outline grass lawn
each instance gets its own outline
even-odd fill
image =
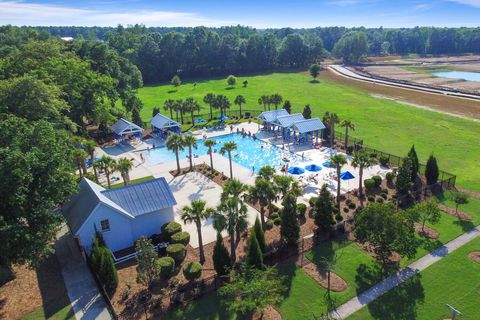
[[[61,320],[70,320],[70,319],[74,320],[75,316],[72,308],[71,307],[70,302],[66,296],[65,299],[61,299],[46,305],[23,317],[22,316],[22,320],[38,320],[42,319]]]
[[[153,176],[147,176],[145,177],[144,177],[136,179],[130,181],[130,184],[134,184],[150,180],[155,179]],[[117,184],[111,185],[111,189],[115,188],[119,188],[120,187],[125,186],[123,182]]]
[[[445,305],[447,303],[452,305],[464,314],[459,319],[478,319],[480,302],[480,265],[470,260],[467,256],[471,251],[480,251],[480,237],[465,245],[400,286],[389,292],[348,318],[353,320],[366,319],[380,319],[384,320],[397,319],[446,319],[450,315]]]
[[[258,75],[239,78],[237,83],[241,83],[245,78],[250,83],[246,89],[240,84],[232,89],[228,88],[225,79],[198,81],[195,88],[192,82],[188,82],[176,89],[171,85],[148,86],[138,90],[138,95],[145,105],[142,114],[144,120],[150,120],[153,106],[163,105],[163,100],[193,97],[201,103],[204,95],[209,92],[227,95],[232,102],[236,95],[244,95],[247,102],[243,109],[264,109],[256,102],[261,95],[279,93],[286,99],[290,100],[293,106],[293,112],[302,112],[304,104],[310,104],[314,116],[321,116],[327,111],[336,112],[341,119],[350,119],[355,123],[356,129],[352,134],[365,140],[366,144],[397,155],[406,155],[411,145],[415,144],[420,160],[425,162],[430,153],[434,153],[442,169],[458,175],[457,183],[465,188],[480,192],[480,179],[476,178],[480,173],[477,161],[480,150],[478,139],[480,132],[480,123],[450,116],[401,104],[391,100],[372,97],[369,92],[320,78],[320,83],[311,83],[308,75],[301,73],[275,73],[267,75]],[[205,106],[203,112],[208,111]]]

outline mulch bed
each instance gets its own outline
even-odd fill
[[[439,204],[439,209],[449,214],[462,220],[465,220],[470,221],[474,219],[468,214],[459,210],[458,211],[456,214],[455,209],[448,207],[442,204]]]
[[[422,225],[418,223],[415,223],[414,228],[415,226],[415,231],[420,235],[427,238],[432,239],[438,239],[439,237],[439,233],[434,229],[427,226],[425,226],[423,232],[422,229]]]
[[[264,310],[264,311],[262,315],[261,314],[257,314],[252,317],[252,320],[281,320],[282,318],[281,314],[280,313],[275,307],[269,306]]]
[[[479,251],[475,251],[470,253],[469,253],[468,257],[473,261],[480,264],[480,253]]]
[[[323,287],[327,289],[328,287],[328,275],[326,270],[320,269],[313,263],[309,263],[303,266],[303,270]],[[334,273],[330,271],[330,287],[331,291],[338,292],[345,291],[348,287],[347,283],[340,277]]]
[[[360,247],[361,248],[366,251],[369,255],[378,260],[377,257],[376,253],[375,253],[373,248],[369,243],[361,244],[357,243]],[[395,252],[389,257],[387,264],[399,264],[401,260],[401,258],[399,254]]]

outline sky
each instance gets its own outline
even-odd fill
[[[136,24],[143,24],[147,26],[207,26],[244,25],[259,28],[279,28],[283,27],[304,28],[323,26],[407,27],[422,26],[469,27],[480,26],[480,0],[336,0],[289,0],[236,0],[232,1],[222,0],[98,0],[69,1],[59,0],[0,0],[0,25],[59,26],[110,26]]]

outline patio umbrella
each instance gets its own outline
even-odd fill
[[[322,167],[315,164],[311,164],[306,166],[305,165],[305,169],[309,171],[316,172],[321,171],[322,169]]]
[[[355,176],[353,176],[353,174],[348,171],[346,171],[340,174],[340,178],[343,180],[350,180],[355,178]]]
[[[198,118],[200,119],[197,119],[193,122],[198,123],[203,123],[207,122],[207,120],[202,118]]]
[[[327,168],[332,168],[334,167],[333,164],[328,161],[325,161],[322,165]]]
[[[225,115],[218,117],[217,119],[221,121],[225,121],[229,119],[229,117]]]
[[[291,174],[299,175],[304,173],[306,171],[302,168],[298,167],[290,167],[292,168],[288,169],[288,172]]]

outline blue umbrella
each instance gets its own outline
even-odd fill
[[[198,123],[204,123],[208,121],[202,118],[198,118],[200,119],[197,119],[193,122]]]
[[[352,176],[354,175],[348,171],[346,171],[340,174],[340,178],[343,180],[348,180],[356,178],[354,177],[356,176]]]
[[[327,168],[332,168],[333,167],[331,163],[329,161],[325,161],[322,165]]]
[[[306,171],[302,168],[298,167],[292,167],[288,169],[288,172],[291,174],[300,175],[298,174],[302,174]]]
[[[305,166],[305,169],[309,171],[316,172],[320,171],[322,170],[321,166],[319,166],[315,164],[312,164]]]
[[[229,119],[229,117],[225,115],[218,117],[217,119],[221,121],[225,121]]]

